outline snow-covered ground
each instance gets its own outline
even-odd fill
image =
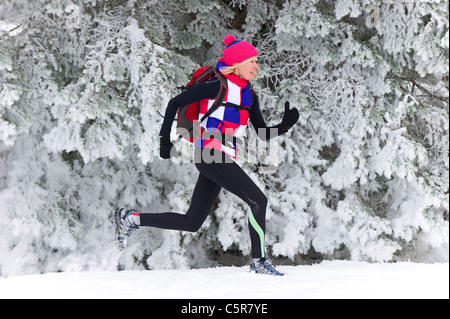
[[[283,277],[275,277],[256,275],[247,271],[248,267],[228,267],[188,270],[125,271],[117,272],[72,272],[10,277],[0,279],[0,298],[165,298],[194,298],[216,299],[229,298],[237,299],[274,298],[410,298],[436,298],[449,299],[449,263],[436,264],[394,263],[375,264],[345,261],[325,261],[311,266],[280,266],[276,268],[287,275]]]

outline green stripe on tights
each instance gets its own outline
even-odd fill
[[[265,257],[264,248],[264,232],[257,222],[251,210],[250,211],[249,216],[249,220],[251,225],[258,234],[260,239],[261,249],[261,257],[263,258]]]

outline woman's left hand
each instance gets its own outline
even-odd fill
[[[285,104],[285,111],[280,127],[283,131],[287,132],[299,119],[299,111],[295,108],[290,109],[290,105],[288,101]]]

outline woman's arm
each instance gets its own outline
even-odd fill
[[[285,112],[281,123],[273,127],[267,127],[260,110],[259,100],[256,94],[254,92],[253,96],[254,100],[249,116],[252,123],[260,138],[265,141],[270,139],[281,135],[285,133],[298,121],[299,117],[299,113],[296,108],[290,109],[289,102],[285,102]]]
[[[258,96],[253,92],[253,99],[254,99],[252,107],[250,111],[249,117],[251,122],[255,129],[260,139],[264,141],[268,140],[286,133],[287,132],[281,129],[281,123],[277,125],[272,127],[268,127],[262,115],[260,108]]]

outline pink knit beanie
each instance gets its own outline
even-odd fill
[[[245,60],[258,55],[257,51],[255,47],[249,43],[245,41],[236,40],[233,35],[227,35],[224,39],[224,43],[226,47],[223,52],[223,59],[225,64],[232,66],[241,62]]]

